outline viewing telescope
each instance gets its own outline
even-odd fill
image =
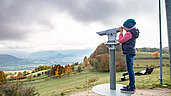
[[[119,43],[116,39],[118,31],[119,33],[119,28],[112,28],[114,29],[109,29],[104,31],[98,32],[96,32],[97,34],[101,36],[106,35],[108,36],[108,40],[107,43],[104,44],[110,49],[115,49],[117,44],[118,46],[119,44]]]

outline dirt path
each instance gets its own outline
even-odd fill
[[[171,96],[171,89],[165,88],[156,88],[154,89],[136,89],[136,90],[135,94],[131,95],[132,96]],[[101,96],[103,95],[99,95],[95,93],[91,90],[87,90],[85,91],[74,93],[67,95],[65,96]]]

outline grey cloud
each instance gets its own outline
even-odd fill
[[[0,40],[21,40],[25,38],[26,37],[26,33],[27,31],[16,28],[9,25],[2,25],[1,23],[0,28]]]
[[[46,2],[39,0],[0,0],[0,40],[21,40],[26,39],[28,34],[31,34],[33,30],[32,28],[32,24],[39,24],[39,25],[51,29],[49,28],[53,28],[52,24],[48,21],[50,13],[53,11],[53,10],[54,9],[49,6],[47,6]],[[20,28],[22,27],[27,27],[25,28]]]
[[[157,0],[57,0],[52,4],[56,5],[56,7],[62,11],[67,12],[74,18],[79,21],[84,22],[90,22],[99,21],[103,23],[108,20],[110,21],[114,19],[112,18],[116,18],[117,21],[118,17],[121,17],[126,15],[130,16],[135,15],[140,15],[152,13],[156,10],[154,6],[156,5],[154,5],[156,1]]]
[[[21,25],[28,26],[28,27],[34,23],[40,24],[44,26],[46,26],[50,29],[54,27],[53,26],[48,20],[53,13],[58,12],[66,12],[76,20],[80,22],[86,23],[97,22],[105,23],[114,20],[119,20],[117,19],[126,16],[140,15],[147,14],[151,14],[156,10],[154,6],[157,6],[153,4],[155,4],[156,0],[0,0],[0,40],[21,40],[27,36],[27,34],[31,33],[31,31],[20,29],[16,27]],[[15,25],[16,24],[17,26],[13,26],[13,24]]]

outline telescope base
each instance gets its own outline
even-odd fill
[[[133,94],[121,93],[120,89],[122,89],[124,85],[120,84],[116,84],[116,90],[111,90],[110,88],[110,84],[99,84],[101,85],[97,85],[92,88],[93,92],[94,92],[100,95],[107,96],[129,96]]]

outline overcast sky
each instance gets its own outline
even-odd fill
[[[137,22],[136,26],[140,31],[140,36],[137,40],[136,46],[137,48],[144,47],[159,47],[159,43],[158,6],[158,0],[0,0],[0,50],[16,50],[33,51],[48,50],[71,49],[76,49],[95,48],[101,43],[107,41],[107,37],[97,35],[96,32],[116,27],[120,27],[126,19],[133,18]],[[163,47],[168,46],[167,32],[165,24],[165,13],[166,12],[162,11],[162,27]],[[165,10],[163,4],[162,2],[162,10]]]

